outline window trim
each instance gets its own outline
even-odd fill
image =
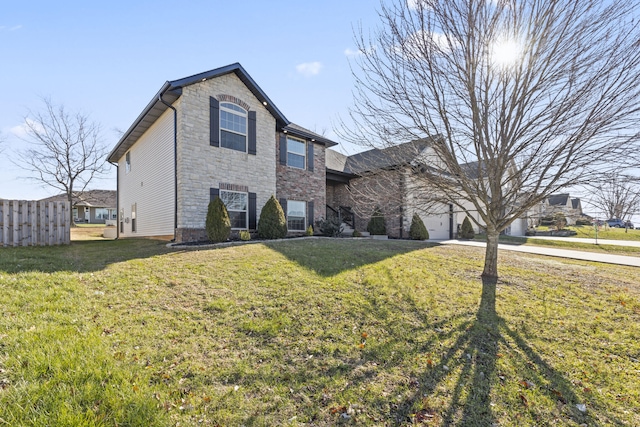
[[[245,212],[245,228],[237,228],[232,226],[231,230],[249,230],[249,194],[248,192],[229,190],[219,189],[218,196],[223,202],[228,212]],[[226,203],[224,203],[224,199],[221,193],[237,193],[245,195],[246,199],[246,206],[245,210],[233,210],[229,209]]]
[[[298,169],[305,170],[307,169],[307,141],[287,135],[286,136],[286,162],[287,166]],[[289,150],[289,140],[303,144],[303,154],[298,153]],[[296,166],[290,164],[289,159],[289,154],[302,157],[303,161],[302,164],[304,165],[301,167]]]
[[[291,232],[302,232],[306,231],[307,225],[307,202],[303,201],[295,200],[291,200],[287,199],[287,210],[286,214],[287,226],[287,230]],[[289,228],[289,220],[290,218],[289,211],[292,202],[295,203],[301,203],[304,207],[304,211],[302,216],[293,216],[293,218],[302,218],[303,222],[303,229],[293,229]]]
[[[233,150],[235,151],[247,153],[248,152],[249,132],[249,111],[239,105],[232,102],[225,101],[219,103],[219,147]],[[231,129],[224,128],[222,117],[223,111],[229,114],[232,114],[243,118],[244,120],[245,134]],[[244,151],[223,145],[223,139],[222,137],[223,131],[236,135],[244,136]],[[235,109],[227,107],[228,104],[242,110],[242,112]]]

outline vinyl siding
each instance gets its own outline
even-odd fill
[[[118,173],[120,178],[119,197],[120,210],[124,209],[124,217],[130,219],[124,223],[124,230],[120,237],[145,237],[150,236],[173,235],[174,231],[174,191],[173,110],[167,110],[140,138],[131,149],[131,170],[126,172],[125,155],[119,161]],[[131,232],[131,208],[134,203],[137,207],[136,218],[136,233]]]

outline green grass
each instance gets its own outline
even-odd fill
[[[0,426],[132,426],[411,425],[510,426],[539,425],[640,426],[640,342],[640,273],[639,269],[501,252],[501,279],[496,283],[480,281],[483,249],[453,246],[430,246],[420,242],[310,239],[202,250],[168,250],[161,241],[139,240],[80,242],[57,248],[12,248],[0,250]]]
[[[632,229],[625,230],[624,228],[613,228],[606,226],[601,226],[598,230],[598,239],[617,240],[625,240],[640,241],[640,230]],[[571,237],[582,238],[596,238],[596,232],[594,226],[568,226],[564,228],[567,229],[577,231],[577,235]],[[537,229],[541,231],[546,231],[551,228],[547,226],[538,226]]]

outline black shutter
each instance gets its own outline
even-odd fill
[[[280,135],[279,146],[279,150],[280,164],[282,165],[286,165],[287,163],[287,147],[286,134],[282,133]]]
[[[217,188],[210,188],[210,202],[214,200],[219,197],[219,189]]]
[[[307,202],[307,222],[308,220],[307,227],[310,225],[314,228],[315,231],[314,216],[314,201],[311,201]]]
[[[286,219],[287,215],[287,200],[288,199],[282,198],[278,200],[283,210]]]
[[[249,230],[257,230],[257,212],[256,193],[249,192],[249,203],[248,207],[249,211]]]
[[[248,116],[248,154],[256,155],[256,111],[249,111]]]
[[[307,144],[307,170],[313,172],[314,170],[314,146],[313,142],[309,141]]]
[[[219,101],[211,96],[210,98],[210,145],[212,146],[219,147],[220,143],[219,138],[220,133],[219,114]]]

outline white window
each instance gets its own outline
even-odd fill
[[[296,168],[305,169],[306,157],[306,145],[304,141],[288,137],[287,136],[287,165]]]
[[[287,200],[287,226],[288,230],[293,231],[306,231],[306,202]]]
[[[131,205],[131,231],[133,232],[137,232],[137,203]]]
[[[237,105],[230,103],[220,103],[220,146],[243,152],[246,152],[247,128],[247,111]]]
[[[95,211],[95,218],[101,220],[106,220],[110,219],[109,216],[109,210],[105,208],[96,208]]]
[[[107,219],[116,220],[117,220],[117,210],[115,209],[108,209],[109,215],[108,213],[109,218]]]
[[[125,169],[126,173],[129,173],[131,169],[131,163],[130,152],[127,152],[125,158]]]
[[[219,196],[227,209],[230,218],[231,228],[234,229],[247,229],[248,219],[248,193],[232,191],[220,190]]]

